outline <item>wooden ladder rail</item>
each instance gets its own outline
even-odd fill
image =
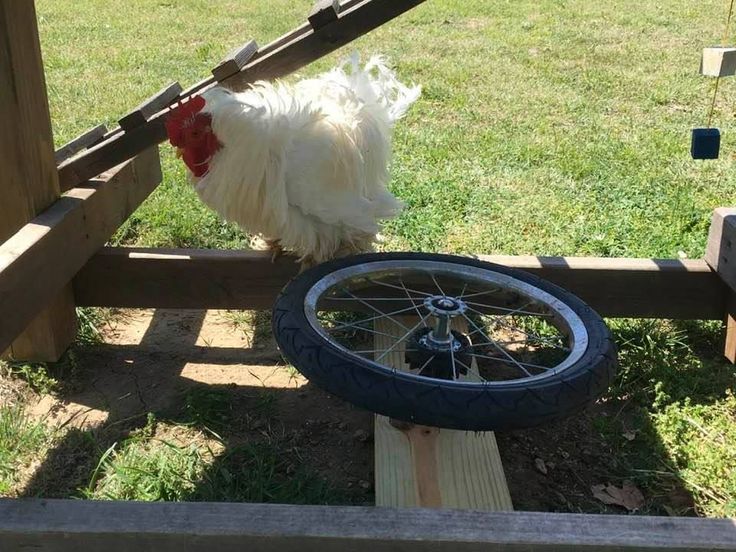
[[[324,56],[422,3],[425,0],[349,0],[340,6],[340,11],[335,20],[315,28],[308,23],[277,39],[259,50],[241,71],[219,83],[234,90],[242,90],[250,83],[260,80],[269,80],[287,75]],[[144,123],[127,131],[116,129],[108,133],[105,140],[91,147],[77,156],[65,161],[58,166],[60,189],[65,191],[115,166],[152,146],[166,141],[165,118],[170,105]],[[208,77],[180,93],[176,101],[182,101],[214,85],[215,77]]]

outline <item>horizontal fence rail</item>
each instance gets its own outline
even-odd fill
[[[294,258],[283,257],[272,263],[270,253],[259,251],[229,251],[182,249],[104,248],[87,263],[73,281],[77,304],[84,306],[184,308],[269,309],[281,289],[299,270]],[[702,260],[678,260],[512,256],[479,256],[484,260],[528,271],[559,285],[583,299],[602,315],[612,317],[650,317],[688,319],[723,319],[725,290],[720,278]]]
[[[307,506],[230,503],[165,503],[107,502],[27,499],[0,500],[0,549],[64,552],[77,552],[81,550],[181,552],[344,552],[422,551],[441,552],[579,552],[736,550],[736,520],[690,518],[514,512],[497,513],[458,510]]]

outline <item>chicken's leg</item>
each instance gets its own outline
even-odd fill
[[[281,244],[280,239],[275,239],[263,238],[268,250],[271,251],[271,262],[275,263],[280,256],[284,254],[284,250]]]

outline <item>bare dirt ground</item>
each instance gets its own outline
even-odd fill
[[[300,460],[347,494],[353,503],[373,503],[373,416],[323,392],[283,362],[268,328],[270,314],[190,310],[158,310],[125,310],[106,331],[105,343],[77,351],[78,372],[73,386],[57,397],[44,396],[31,408],[34,416],[81,429],[105,426],[123,431],[142,426],[149,411],[174,420],[181,415],[185,394],[196,386],[226,392],[234,414],[227,424],[218,430],[225,448],[275,433],[285,436],[299,451]],[[625,431],[626,417],[622,405],[600,403],[582,415],[542,428],[496,434],[515,509],[522,510],[624,513],[619,506],[605,506],[590,493],[593,485],[610,482],[620,484],[615,451],[608,449],[595,429],[594,419],[610,419]],[[26,489],[29,495],[36,489],[48,496],[62,496],[84,483],[82,476],[91,469],[83,447],[73,440],[63,444],[45,460]],[[678,512],[683,513],[691,506],[691,499],[675,484],[665,502],[679,504]],[[656,505],[647,512],[658,512]]]

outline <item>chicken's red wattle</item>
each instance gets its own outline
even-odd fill
[[[209,170],[209,163],[212,157],[222,146],[211,127],[211,116],[207,113],[201,113],[206,101],[200,96],[196,96],[186,102],[181,104],[169,113],[165,122],[167,133],[170,143],[181,151],[182,159],[195,177],[203,177]]]

